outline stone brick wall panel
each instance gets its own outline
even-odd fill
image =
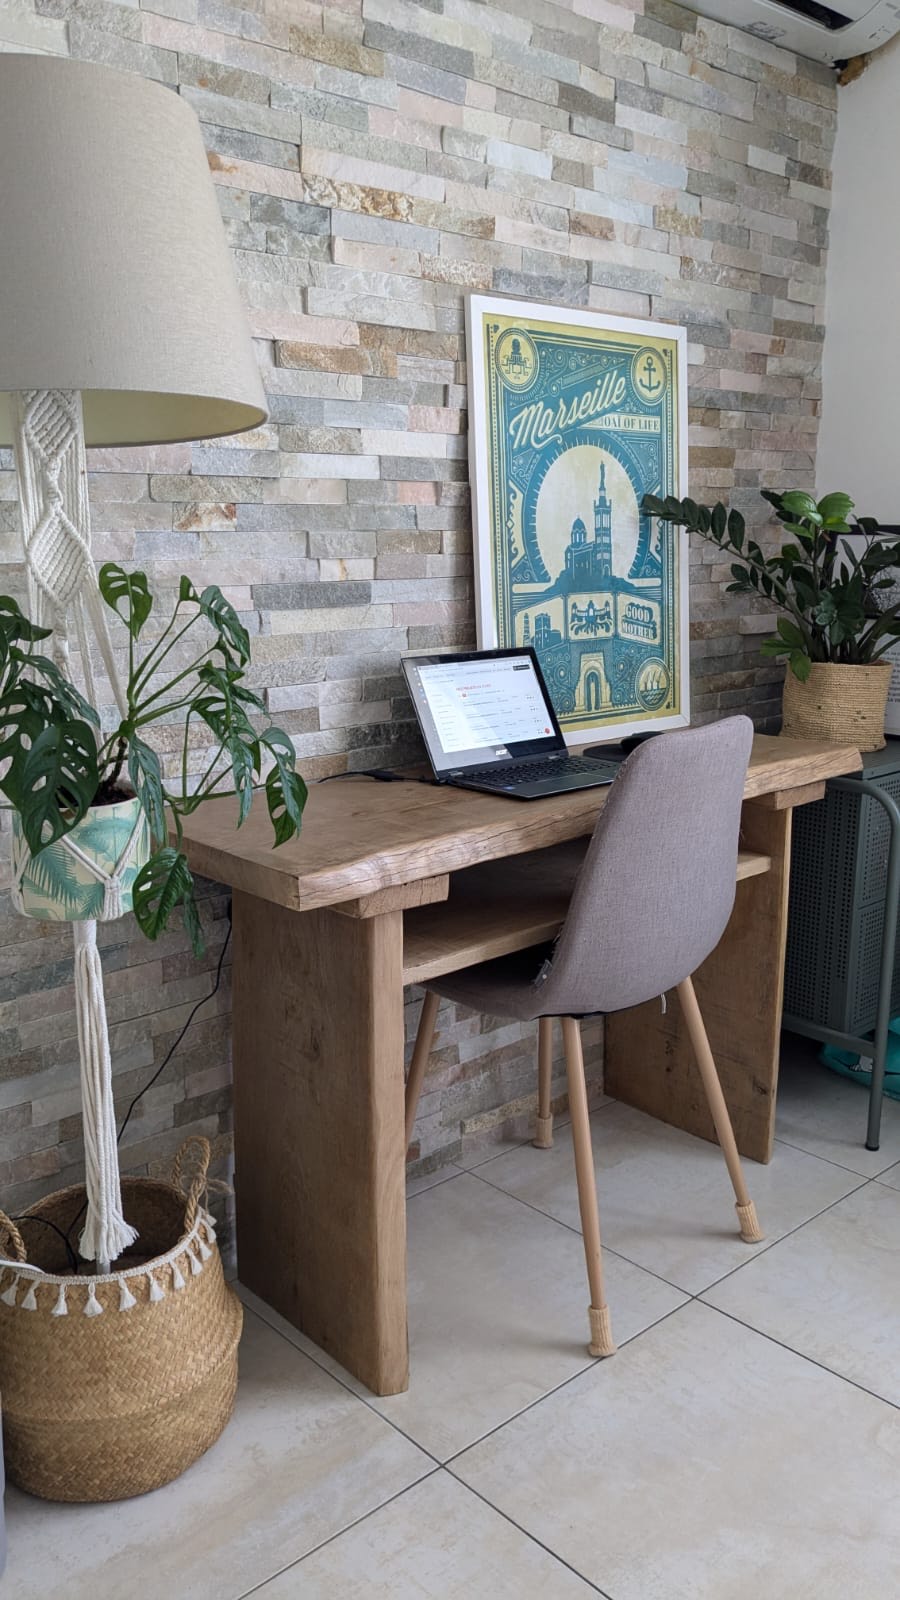
[[[831,72],[663,0],[513,0],[346,0],[320,7],[309,0],[150,0],[138,6],[95,0],[8,0],[0,12],[0,49],[69,54],[160,79],[197,110],[269,396],[271,421],[253,435],[203,445],[94,453],[90,478],[98,557],[144,566],[165,600],[182,569],[225,588],[254,636],[254,679],[294,739],[306,778],[409,759],[419,752],[396,662],[405,649],[472,644],[474,631],[466,441],[463,293],[475,288],[687,323],[689,339],[691,487],[695,497],[728,497],[763,528],[759,487],[812,484],[819,409],[823,287],[836,96]],[[64,932],[18,920],[4,907],[0,924],[0,1180],[5,1205],[17,1206],[80,1173],[70,946]],[[535,1079],[533,1030],[495,1026],[445,1007],[412,1155],[419,1170],[524,1128]],[[181,932],[149,947],[125,924],[103,930],[120,1102],[124,1106],[153,1070],[210,978],[223,939],[225,894],[208,885],[202,908],[211,943],[202,963],[188,957]],[[745,708],[766,728],[777,720],[781,672],[757,655],[767,618],[722,593],[728,574],[713,549],[691,551],[693,707],[698,722]],[[206,1131],[225,1166],[229,1147],[227,972],[225,983],[135,1117],[124,1151],[127,1168],[160,1171],[185,1132]],[[8,589],[23,592],[11,454],[0,451],[0,552]],[[177,734],[169,729],[159,747],[172,760]],[[599,1029],[593,1028],[591,1058],[599,1071]]]

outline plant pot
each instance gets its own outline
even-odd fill
[[[173,1184],[135,1177],[122,1182],[125,1215],[140,1230],[140,1243],[120,1258],[118,1269],[104,1276],[72,1275],[62,1237],[41,1220],[75,1237],[85,1191],[79,1186],[55,1193],[30,1208],[18,1228],[0,1215],[8,1264],[0,1270],[0,1371],[7,1471],[10,1481],[42,1499],[96,1502],[130,1497],[157,1488],[178,1476],[217,1440],[232,1413],[237,1378],[237,1348],[242,1322],[242,1306],[224,1279],[211,1216],[199,1202],[205,1191],[209,1141],[193,1138],[178,1152],[176,1172],[189,1145],[200,1151],[200,1166],[187,1195]]]
[[[892,672],[890,663],[879,662],[869,665],[850,665],[813,662],[808,680],[802,683],[788,668],[784,685],[782,734],[793,738],[816,739],[854,746],[863,752],[881,749],[885,744],[884,726],[888,691]]]
[[[151,854],[149,827],[136,797],[108,805],[92,807],[70,834],[45,848],[33,857],[23,836],[18,814],[13,812],[13,863],[16,885],[12,895],[17,911],[35,919],[57,921],[110,920],[131,910],[134,879]]]

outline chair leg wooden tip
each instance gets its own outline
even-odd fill
[[[552,1114],[545,1117],[538,1115],[535,1122],[535,1133],[532,1143],[535,1148],[542,1149],[550,1149],[553,1145],[553,1118]]]
[[[743,1241],[749,1243],[761,1242],[765,1237],[760,1227],[757,1216],[755,1206],[751,1200],[744,1204],[735,1204],[740,1224],[740,1236]]]
[[[591,1336],[588,1351],[591,1356],[597,1358],[608,1357],[616,1353],[616,1346],[612,1335],[610,1314],[608,1306],[598,1308],[591,1305],[588,1309]]]

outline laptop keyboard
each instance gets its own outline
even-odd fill
[[[478,782],[486,787],[506,788],[511,784],[548,780],[571,776],[588,775],[598,778],[618,769],[618,764],[584,757],[572,757],[562,760],[549,760],[545,758],[532,761],[521,761],[497,768],[493,768],[487,773],[477,775]]]

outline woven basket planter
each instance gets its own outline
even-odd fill
[[[178,1476],[217,1440],[232,1412],[237,1378],[237,1348],[242,1322],[240,1301],[225,1282],[211,1215],[202,1206],[210,1150],[206,1139],[190,1139],[177,1155],[171,1184],[142,1178],[123,1179],[124,1212],[141,1237],[106,1277],[71,1274],[63,1238],[47,1222],[74,1239],[86,1196],[81,1186],[57,1192],[31,1207],[18,1228],[0,1213],[7,1264],[0,1271],[0,1391],[2,1398],[8,1479],[34,1495],[53,1500],[98,1502],[130,1497],[157,1488]],[[197,1163],[186,1194],[181,1186],[182,1167],[189,1156]]]
[[[884,729],[887,698],[892,670],[890,663],[879,662],[869,665],[849,665],[813,662],[808,680],[802,684],[790,669],[786,672],[783,700],[783,734],[793,738],[819,739],[856,747],[864,752],[883,748],[886,743]]]
[[[138,799],[131,798],[110,805],[91,807],[69,835],[42,850],[37,858],[32,856],[22,834],[18,813],[12,814],[16,909],[32,919],[57,921],[108,920],[132,911],[132,891],[135,878],[150,856],[150,831]],[[117,878],[115,903],[110,905],[105,879]]]

